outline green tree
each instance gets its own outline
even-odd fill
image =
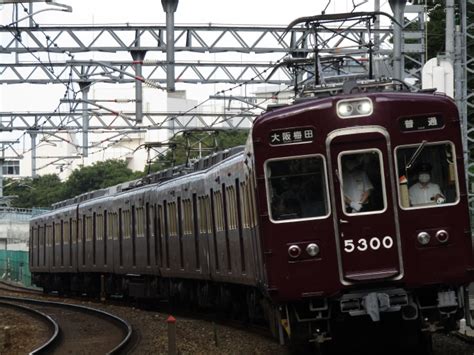
[[[439,0],[435,0],[428,4],[428,15],[429,19],[426,30],[427,32],[427,41],[428,59],[436,57],[439,54],[445,52],[445,44],[446,18],[445,5],[444,1]]]
[[[145,173],[149,171],[154,172],[159,171],[177,165],[186,163],[188,159],[195,159],[201,156],[203,157],[217,151],[245,144],[248,137],[248,131],[239,131],[209,131],[203,132],[189,131],[176,136],[169,142],[170,146],[163,155],[159,156],[157,160],[152,163],[150,167],[145,167]]]
[[[116,160],[107,160],[95,163],[92,166],[84,167],[74,170],[65,183],[64,190],[66,198],[70,198],[86,192],[100,189],[115,185],[127,181],[135,179],[141,176],[141,173],[136,173],[127,167],[126,161]]]
[[[43,207],[47,207],[56,202],[61,201],[64,197],[64,185],[60,180],[58,176],[53,174],[49,174],[47,175],[40,176],[33,178],[25,178],[17,180],[9,179],[5,179],[5,184],[4,195],[9,196],[18,196],[12,202],[12,206],[20,208]]]

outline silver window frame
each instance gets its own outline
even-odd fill
[[[349,150],[343,151],[338,154],[338,166],[340,186],[340,191],[342,210],[344,214],[349,217],[365,216],[367,215],[382,214],[387,211],[387,194],[385,178],[385,168],[383,162],[383,153],[380,149],[376,148],[368,148],[364,149],[354,150]],[[377,152],[379,159],[380,173],[383,192],[383,200],[384,208],[380,210],[372,211],[361,212],[351,213],[347,213],[345,207],[343,186],[342,165],[342,156],[354,154],[368,153],[370,152]]]
[[[318,220],[327,219],[331,214],[331,202],[329,194],[329,184],[328,180],[326,159],[324,155],[320,154],[308,154],[310,155],[289,156],[269,159],[264,162],[264,170],[266,193],[267,207],[269,219],[272,223],[276,224],[289,223],[301,222],[313,220]],[[276,161],[291,160],[299,159],[312,158],[313,157],[321,157],[323,164],[323,172],[325,180],[325,184],[324,185],[326,190],[325,194],[326,196],[327,212],[325,215],[321,216],[302,218],[297,218],[281,220],[274,220],[271,211],[270,194],[270,189],[268,171],[268,163]]]
[[[447,140],[448,141],[444,141],[426,142],[425,148],[429,146],[437,145],[450,144],[452,149],[455,174],[456,192],[456,199],[454,202],[450,203],[435,204],[431,205],[403,207],[401,203],[400,184],[397,184],[397,189],[398,203],[399,207],[403,210],[411,210],[424,209],[446,207],[453,206],[459,204],[460,200],[459,179],[457,168],[456,155],[456,148],[455,144],[451,141]],[[399,149],[414,147],[418,147],[421,142],[418,143],[408,144],[396,146],[394,149],[394,160],[396,175],[398,178],[400,175],[399,168],[397,163],[398,159],[397,153]],[[408,189],[411,187],[409,185]]]

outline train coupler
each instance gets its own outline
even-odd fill
[[[401,289],[389,289],[379,292],[357,293],[350,293],[342,296],[340,302],[341,312],[348,313],[352,316],[367,315],[375,322],[380,321],[380,312],[393,312],[400,311],[403,306],[407,306],[409,303],[409,298],[407,292]]]
[[[322,344],[328,341],[332,341],[332,337],[328,336],[326,332],[317,332],[313,334],[314,338],[309,340],[309,342],[314,343]]]

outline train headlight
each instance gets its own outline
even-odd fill
[[[315,243],[309,243],[306,248],[306,252],[307,252],[309,256],[314,257],[318,255],[320,251],[320,250],[319,246]]]
[[[373,106],[372,101],[368,98],[362,98],[360,99],[356,99],[342,100],[337,103],[337,113],[340,118],[350,118],[368,116],[372,114],[373,110]]]
[[[364,102],[360,102],[357,106],[357,111],[361,114],[365,115],[371,113],[372,109],[372,105],[370,101],[362,101]]]
[[[445,230],[439,230],[436,234],[436,236],[437,240],[441,243],[446,243],[448,241],[449,237],[449,235],[447,231]]]
[[[350,117],[354,110],[354,106],[350,103],[343,103],[339,105],[338,106],[338,114],[342,117]]]
[[[295,245],[291,245],[288,250],[288,253],[291,258],[298,258],[301,254],[301,250],[299,246]]]
[[[431,237],[430,236],[427,232],[420,232],[417,237],[418,242],[422,245],[427,245],[430,241]]]

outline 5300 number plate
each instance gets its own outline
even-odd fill
[[[368,239],[362,238],[357,240],[349,239],[344,240],[344,252],[351,253],[357,250],[358,251],[362,252],[366,251],[370,249],[375,251],[381,248],[386,249],[391,249],[394,244],[393,238],[390,236],[386,236],[381,239],[376,237]]]

